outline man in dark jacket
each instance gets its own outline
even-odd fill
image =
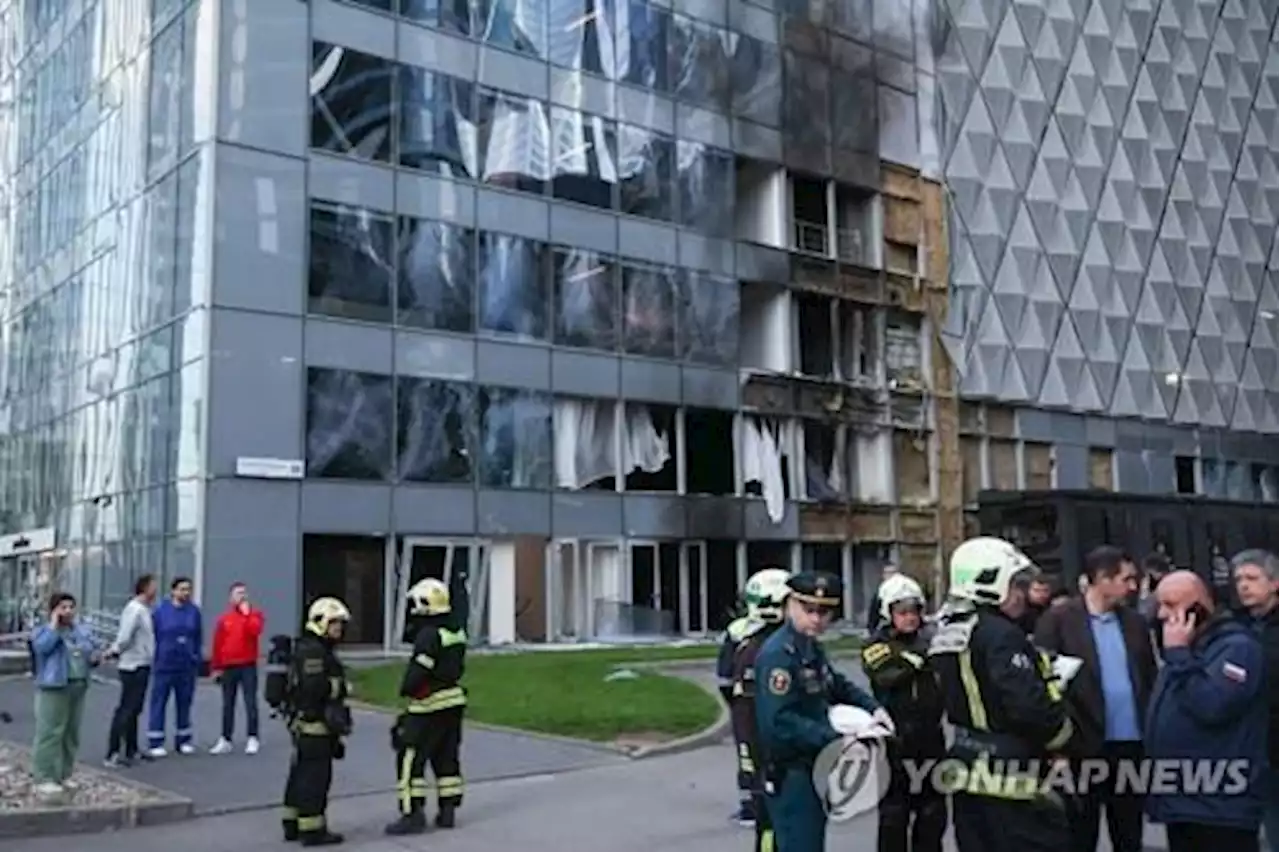
[[[1264,550],[1247,550],[1237,555],[1233,561],[1233,571],[1236,593],[1241,606],[1238,615],[1240,622],[1254,632],[1260,640],[1266,661],[1266,674],[1268,678],[1264,693],[1269,704],[1270,725],[1267,746],[1268,769],[1265,778],[1269,786],[1264,788],[1264,816],[1263,827],[1267,842],[1273,852],[1278,852],[1280,841],[1277,828],[1277,756],[1278,710],[1277,703],[1278,685],[1278,640],[1277,597],[1280,586],[1276,556]]]
[[[1139,766],[1142,758],[1142,719],[1156,678],[1157,667],[1145,620],[1124,604],[1137,586],[1137,568],[1119,548],[1103,546],[1088,553],[1083,570],[1089,582],[1083,595],[1047,612],[1039,621],[1035,635],[1036,645],[1047,651],[1080,659],[1083,665],[1065,693],[1077,731],[1072,750],[1075,757],[1105,762],[1109,769],[1107,776],[1078,793],[1071,822],[1073,848],[1078,852],[1093,852],[1097,848],[1100,817],[1104,812],[1114,852],[1141,852],[1143,845],[1143,808],[1141,798],[1117,786],[1121,765]],[[1090,777],[1078,770],[1077,778]]]
[[[1223,787],[1213,792],[1189,789],[1146,797],[1146,811],[1154,821],[1165,823],[1170,852],[1199,852],[1210,849],[1257,852],[1259,827],[1262,819],[1265,768],[1259,759],[1265,752],[1269,711],[1261,693],[1267,682],[1263,652],[1256,638],[1226,612],[1216,612],[1212,594],[1202,579],[1191,571],[1174,571],[1162,581],[1157,591],[1166,664],[1159,674],[1148,713],[1144,747],[1149,758],[1159,761],[1241,762],[1248,766],[1248,789],[1233,789],[1228,772]]]

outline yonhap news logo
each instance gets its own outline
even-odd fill
[[[848,821],[876,809],[889,787],[891,772],[885,745],[879,741],[860,741],[842,738],[827,745],[818,755],[812,771],[813,784],[830,820],[834,822]]]

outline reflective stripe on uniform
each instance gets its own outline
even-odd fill
[[[971,795],[1015,801],[1031,801],[1042,797],[1040,778],[1034,775],[1020,774],[1006,774],[994,772],[984,758],[980,758],[971,765],[949,764],[939,780],[942,791],[948,794],[963,793]]]
[[[281,810],[281,817],[284,822],[296,822],[298,818],[298,813],[296,808],[288,806],[284,806]]]
[[[749,744],[744,743],[738,743],[738,767],[740,772],[747,774],[754,774],[754,763],[751,757]]]
[[[291,726],[294,732],[298,734],[316,736],[328,736],[330,732],[327,726],[324,722],[318,721],[307,721],[297,720]]]
[[[448,648],[455,645],[465,645],[468,641],[466,632],[462,630],[455,631],[442,628],[438,634],[443,648]]]
[[[324,816],[309,816],[307,817],[299,817],[297,821],[299,831],[304,832],[319,832],[324,830],[326,825]]]
[[[970,712],[970,726],[979,731],[990,731],[986,712],[977,678],[973,667],[970,649],[966,648],[958,654],[959,672],[960,678]]]
[[[777,852],[776,844],[773,829],[765,829],[761,834],[760,852]]]
[[[428,670],[433,669],[436,664],[435,660],[427,654],[419,653],[412,658],[413,662]]]
[[[442,776],[437,779],[437,792],[439,797],[444,798],[461,798],[464,791],[464,784],[463,779],[459,776]]]
[[[1070,718],[1066,718],[1056,734],[1046,744],[1046,749],[1051,752],[1058,751],[1064,748],[1074,733],[1074,727]]]
[[[341,677],[329,677],[329,697],[334,700],[338,699],[342,696],[342,692],[345,686],[345,680]]]
[[[454,686],[434,693],[425,698],[410,701],[405,711],[412,714],[425,714],[460,706],[466,706],[466,694],[460,686]]]
[[[402,813],[409,813],[412,805],[411,778],[412,766],[415,756],[415,749],[406,748],[401,758],[397,782],[397,797]]]

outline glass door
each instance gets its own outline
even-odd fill
[[[705,542],[695,541],[682,543],[680,561],[680,596],[682,603],[680,618],[680,632],[686,634],[705,634],[708,630],[708,621],[707,614],[708,604]]]
[[[487,581],[487,564],[484,546],[471,540],[457,540],[407,536],[402,540],[400,552],[396,565],[393,644],[410,644],[413,638],[406,635],[407,607],[406,600],[409,588],[425,578],[435,578],[450,587],[453,612],[464,619],[470,635],[473,627],[482,627],[483,616],[487,603],[487,594],[472,594],[475,588],[487,590],[486,586],[472,584],[473,577]],[[483,641],[483,636],[473,635],[477,639]]]
[[[546,641],[553,642],[581,637],[586,623],[587,601],[580,546],[578,540],[567,539],[548,542],[547,550],[545,580],[546,620],[545,631]]]

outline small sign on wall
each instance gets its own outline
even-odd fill
[[[304,461],[298,460],[245,457],[238,457],[236,461],[236,477],[282,480],[299,480],[303,478],[305,469]]]

